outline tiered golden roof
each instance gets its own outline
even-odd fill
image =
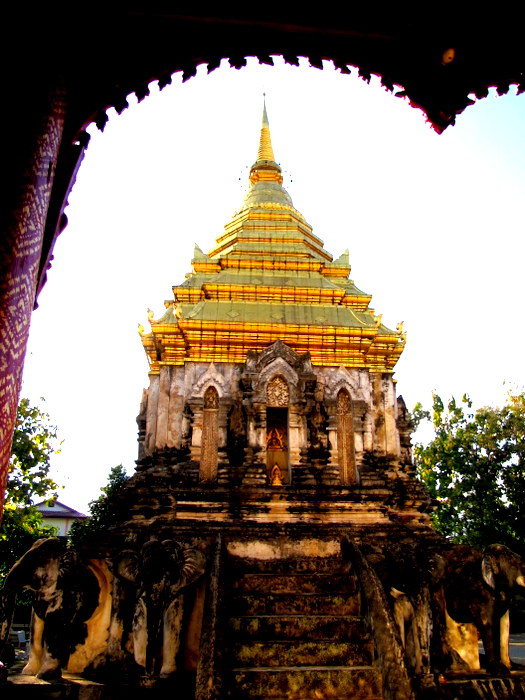
[[[151,333],[141,335],[153,373],[158,372],[163,364],[181,365],[188,361],[243,363],[249,350],[260,351],[279,339],[299,353],[309,351],[314,365],[366,368],[375,372],[392,372],[404,346],[405,338],[403,332],[389,330],[369,307],[371,296],[359,290],[349,278],[350,268],[347,250],[335,262],[303,217],[294,207],[290,196],[282,186],[282,172],[274,158],[265,106],[257,159],[250,171],[250,185],[242,206],[216,241],[215,247],[206,255],[196,246],[192,264],[193,270],[182,285],[173,287],[174,300],[165,303],[167,311],[159,320],[150,319]]]

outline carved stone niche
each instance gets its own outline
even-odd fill
[[[298,466],[302,460],[301,456],[307,448],[308,438],[305,406],[313,405],[317,379],[313,371],[309,352],[301,356],[282,342],[278,340],[260,353],[249,352],[239,383],[243,393],[243,404],[246,408],[248,445],[248,449],[255,449],[266,466],[269,483],[278,486],[289,484],[292,479],[292,468]]]
[[[199,480],[205,482],[216,481],[218,464],[226,445],[227,413],[230,403],[227,399],[229,392],[224,376],[213,362],[208,367],[193,385],[191,394],[187,402],[191,416],[191,459],[200,464],[199,473]]]
[[[259,403],[267,403],[266,388],[269,380],[278,374],[287,382],[289,390],[289,406],[304,401],[306,397],[310,397],[315,389],[317,378],[313,371],[310,355],[308,352],[301,356],[279,339],[260,353],[249,352],[239,383],[244,390],[244,399]]]

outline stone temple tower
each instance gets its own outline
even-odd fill
[[[274,157],[265,107],[257,156],[249,175],[250,186],[241,206],[207,255],[196,246],[191,272],[181,285],[173,287],[173,300],[166,303],[166,311],[160,319],[150,319],[151,332],[141,336],[150,363],[150,386],[145,394],[140,417],[140,461],[168,452],[198,467],[198,480],[203,483],[273,486],[335,485],[348,486],[361,484],[364,458],[371,454],[391,458],[397,467],[407,456],[406,422],[396,400],[393,370],[406,342],[400,323],[396,331],[388,329],[370,307],[371,296],[361,291],[351,279],[348,250],[334,260],[284,189],[281,169]]]
[[[41,597],[37,599],[32,654],[25,672],[54,680],[64,668],[105,685],[103,698],[118,699],[139,685],[144,698],[176,697],[186,700],[273,699],[448,700],[461,697],[525,698],[525,677],[481,678],[477,628],[464,611],[491,609],[490,576],[483,582],[481,574],[510,560],[513,570],[525,572],[516,555],[497,544],[488,554],[448,542],[431,528],[432,502],[413,472],[410,417],[401,398],[396,399],[393,371],[406,341],[400,324],[393,332],[370,307],[371,298],[351,281],[348,252],[333,260],[283,187],[281,169],[274,159],[267,115],[264,109],[258,152],[244,201],[208,255],[196,247],[190,274],[176,287],[161,319],[150,317],[151,331],[140,333],[150,366],[148,389],[144,391],[139,416],[139,451],[135,474],[108,498],[101,522],[65,553],[55,538],[37,542],[7,578],[15,584],[34,559],[46,594],[55,586],[48,616]],[[509,674],[510,662],[505,650],[506,608],[501,607],[501,620],[491,613],[479,627],[494,668]]]
[[[137,471],[115,503],[116,521],[108,536],[119,601],[130,594],[118,587],[131,576],[120,552],[133,551],[135,577],[144,582],[156,570],[152,592],[172,581],[172,551],[185,552],[188,571],[201,575],[176,595],[187,611],[164,629],[164,647],[157,646],[145,657],[139,650],[155,646],[151,634],[146,641],[139,625],[134,635],[135,660],[151,683],[166,678],[186,678],[188,698],[411,698],[410,673],[429,674],[429,598],[420,605],[417,647],[407,667],[389,612],[390,587],[406,600],[407,586],[421,585],[414,572],[425,568],[435,544],[443,542],[430,526],[431,500],[413,475],[409,416],[402,399],[396,399],[393,370],[406,342],[401,325],[391,331],[370,307],[371,297],[351,281],[348,251],[333,260],[283,187],[282,171],[274,157],[265,107],[256,161],[250,169],[249,188],[242,204],[208,254],[196,246],[191,270],[183,283],[175,286],[161,318],[150,317],[151,332],[140,331],[150,367],[150,383],[140,404]],[[138,595],[150,617],[145,584],[138,584]],[[194,563],[204,556],[206,569]]]

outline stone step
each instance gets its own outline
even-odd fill
[[[251,641],[245,644],[234,644],[231,653],[233,666],[246,667],[313,666],[362,666],[371,665],[373,658],[373,644],[371,640],[359,640],[351,642],[344,642],[336,641],[310,642],[293,640],[264,642],[260,641]]]
[[[228,622],[229,629],[235,641],[255,640],[260,641],[270,641],[298,639],[306,639],[310,641],[331,641],[335,639],[349,641],[368,641],[369,637],[366,630],[365,622],[361,617],[353,616],[319,615],[298,616],[288,615],[256,616],[231,617]]]
[[[351,595],[304,593],[300,595],[296,593],[270,594],[266,595],[246,594],[233,597],[228,606],[229,614],[236,616],[266,614],[264,615],[303,614],[348,615],[358,616],[361,611],[360,595]]]
[[[249,668],[233,669],[231,675],[226,697],[242,700],[246,698],[261,699],[265,698],[295,700],[303,700],[336,698],[340,700],[352,699],[357,700],[375,700],[382,698],[380,674],[377,668],[366,666],[352,668],[340,667],[315,667]]]
[[[352,595],[356,592],[356,583],[354,577],[348,574],[314,574],[310,573],[290,574],[279,574],[249,573],[231,581],[230,586],[233,593],[240,592],[244,593],[291,594],[299,595],[321,593],[334,593]]]

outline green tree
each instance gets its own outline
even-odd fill
[[[122,505],[114,502],[114,498],[123,488],[129,478],[122,464],[111,468],[106,485],[99,490],[102,492],[98,499],[94,500],[89,503],[89,511],[90,517],[84,520],[73,521],[70,532],[70,540],[73,545],[78,545],[91,537],[104,531],[118,520],[122,509]]]
[[[414,451],[418,475],[438,504],[433,517],[437,530],[454,541],[482,546],[496,542],[504,544],[525,555],[525,394],[509,395],[503,408],[481,408],[472,413],[472,403],[466,394],[459,403],[453,398],[445,405],[439,396],[433,394],[432,419],[435,438],[427,445],[417,444]],[[417,405],[418,416],[422,414],[421,406]]]
[[[51,422],[50,416],[40,408],[31,405],[28,399],[24,398],[20,402],[18,409],[11,454],[3,515],[0,527],[0,579],[32,544],[37,538],[53,535],[55,530],[44,525],[41,515],[34,505],[35,500],[47,499],[50,503],[56,499],[58,486],[49,475],[52,455],[60,451],[57,436],[57,429]]]

